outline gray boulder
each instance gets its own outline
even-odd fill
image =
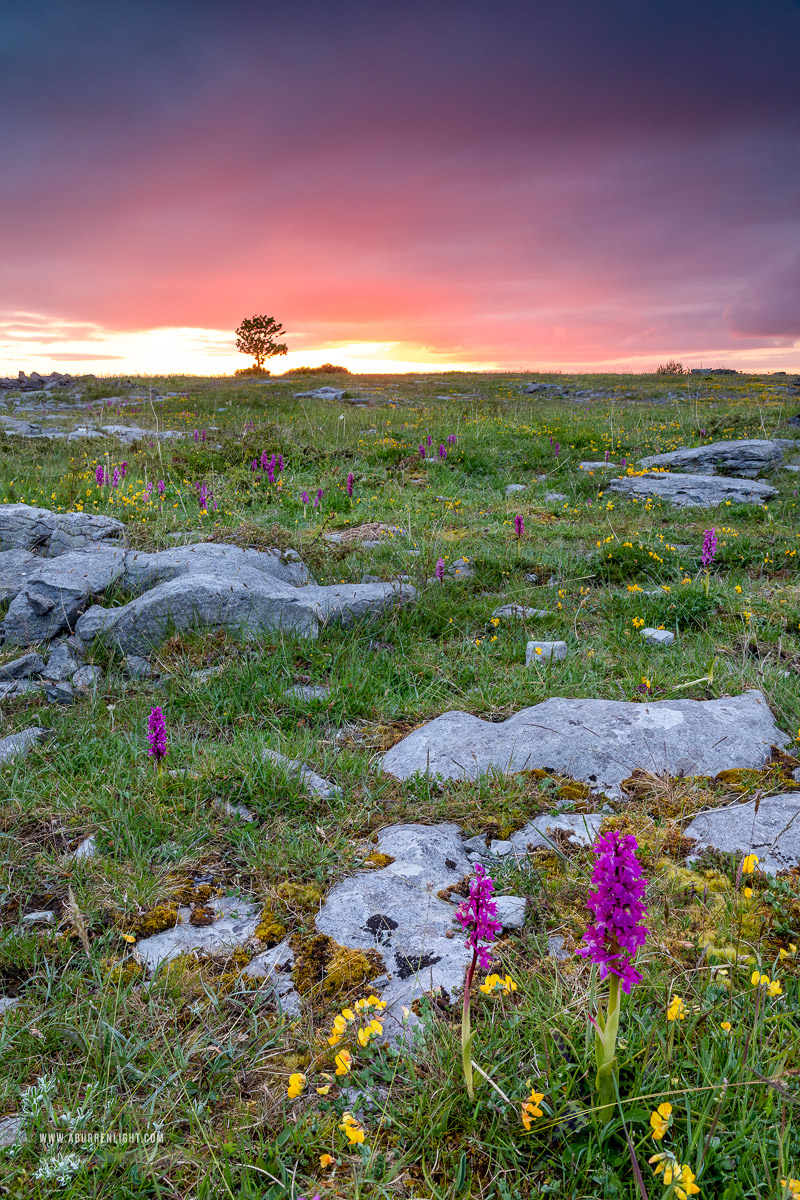
[[[649,645],[659,646],[664,647],[672,645],[675,641],[675,636],[674,632],[664,629],[660,629],[648,627],[641,629],[640,634],[644,642]]]
[[[9,735],[0,741],[0,763],[7,762],[19,757],[24,758],[35,744],[48,733],[47,729],[39,727],[31,727],[23,731]]]
[[[576,845],[584,847],[591,845],[595,841],[604,817],[602,813],[592,814],[560,814],[540,816],[534,819],[510,837],[509,841],[513,852],[517,855],[524,855],[531,849],[551,847],[557,845],[556,834],[566,833],[570,841]]]
[[[87,643],[101,633],[121,652],[145,657],[172,632],[198,628],[242,630],[251,636],[278,629],[294,632],[300,636],[316,637],[319,626],[319,613],[316,605],[305,600],[308,589],[295,589],[274,579],[250,585],[240,580],[228,580],[223,575],[187,575],[158,585],[122,607],[106,609],[91,608],[77,623],[77,633]]]
[[[294,587],[301,587],[309,583],[309,572],[295,551],[282,553],[276,549],[264,551],[244,550],[238,547],[213,543],[196,543],[191,545],[152,553],[130,552],[126,555],[125,570],[121,580],[122,587],[131,592],[141,592],[180,577],[195,574],[223,576],[227,579],[238,579],[246,583],[261,584],[267,579],[276,579]]]
[[[297,591],[297,595],[316,605],[321,624],[336,622],[347,627],[361,619],[377,616],[388,609],[416,599],[416,588],[409,584],[392,581],[370,584],[349,584],[322,586],[312,585]]]
[[[69,646],[64,642],[52,649],[46,666],[41,673],[45,679],[51,682],[60,682],[70,679],[80,667]]]
[[[125,659],[125,669],[128,675],[132,679],[144,679],[149,678],[154,674],[153,669],[147,658],[135,655],[127,655]]]
[[[722,441],[692,448],[683,447],[671,452],[647,457],[639,460],[639,466],[648,468],[659,467],[686,473],[712,476],[716,474],[753,479],[764,472],[779,467],[783,460],[783,451],[776,441],[757,439]]]
[[[452,778],[475,778],[489,770],[511,773],[540,768],[592,784],[595,790],[620,798],[620,783],[637,767],[672,775],[714,775],[725,768],[756,768],[768,761],[771,745],[785,746],[789,740],[777,727],[762,693],[750,690],[739,696],[706,701],[680,699],[640,703],[594,699],[551,699],[521,711],[502,723],[487,722],[464,712],[448,712],[409,734],[383,756],[382,767],[387,773],[403,780],[417,773]]]
[[[75,703],[75,691],[71,683],[65,681],[45,684],[45,692],[48,702],[61,704],[67,706],[71,705]]]
[[[568,652],[568,648],[566,643],[560,640],[550,641],[535,640],[527,642],[525,667],[544,660],[551,659],[556,661],[566,659]]]
[[[442,987],[451,999],[463,988],[464,973],[472,955],[454,928],[455,907],[437,896],[437,890],[456,883],[472,869],[463,849],[459,826],[444,824],[436,826],[406,825],[389,828],[378,833],[378,851],[393,856],[395,861],[387,867],[357,874],[340,882],[331,890],[316,920],[317,928],[341,945],[353,948],[378,950],[392,979],[379,978],[371,984],[388,1004],[382,1018],[386,1035],[393,1041],[404,1033],[403,1009],[424,993]]]
[[[41,675],[45,668],[44,660],[38,653],[30,652],[12,661],[0,665],[0,683],[28,679],[34,676]]]
[[[122,522],[107,516],[75,512],[71,513],[57,513],[23,504],[0,505],[0,550],[19,549],[27,550],[40,549],[49,557],[54,557],[67,551],[88,548],[102,542],[121,540],[125,527]]]
[[[210,926],[195,926],[190,923],[191,907],[178,908],[179,923],[173,927],[138,942],[134,951],[136,957],[150,973],[161,964],[169,961],[181,954],[197,951],[207,954],[229,953],[245,944],[254,934],[260,919],[260,905],[230,897],[211,899],[208,906],[212,909],[216,918]]]
[[[544,617],[551,615],[548,610],[543,610],[519,604],[507,604],[495,609],[492,615],[495,618],[514,618],[522,620]]]
[[[6,642],[26,646],[52,638],[65,630],[74,628],[78,615],[93,596],[101,594],[123,574],[124,551],[108,546],[98,546],[91,552],[72,551],[61,554],[55,561],[43,561],[35,572],[31,573],[24,587],[12,601],[3,623],[3,632]]]
[[[777,495],[776,488],[758,481],[746,481],[719,476],[659,473],[649,475],[619,478],[612,480],[605,485],[606,491],[637,498],[651,498],[670,501],[677,507],[715,507],[729,500],[733,503],[762,504]]]
[[[294,394],[294,398],[307,398],[342,401],[347,395],[347,391],[326,386],[313,390]]]
[[[0,550],[0,603],[12,600],[23,588],[28,579],[41,564],[41,558],[24,549]]]
[[[94,665],[87,665],[77,669],[72,677],[72,684],[75,690],[80,693],[87,693],[91,691],[101,683],[103,679],[103,673],[101,667]]]
[[[243,969],[241,973],[243,977],[264,980],[266,985],[271,989],[277,999],[281,1012],[294,1017],[299,1016],[301,1012],[301,998],[294,985],[291,975],[291,971],[294,964],[294,954],[288,940],[254,957]]]
[[[505,495],[507,498],[513,495],[527,490],[527,486],[519,484],[511,484],[505,487]]]
[[[699,814],[684,832],[686,837],[696,839],[696,851],[708,848],[747,855],[754,852],[759,858],[758,869],[772,875],[800,864],[800,793],[787,793],[761,799],[756,812],[756,801],[711,810]]]

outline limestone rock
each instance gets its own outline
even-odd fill
[[[8,699],[41,693],[45,690],[46,685],[44,681],[38,680],[20,680],[15,682],[0,683],[0,699]]]
[[[510,484],[505,489],[505,495],[507,498],[513,495],[527,490],[527,486],[519,484]]]
[[[675,641],[675,636],[674,632],[668,630],[646,627],[641,630],[641,637],[646,644],[665,647],[672,645]]]
[[[557,833],[566,834],[569,840],[578,846],[587,847],[595,841],[604,817],[601,812],[591,814],[557,814],[537,817],[511,836],[510,840],[514,853],[519,856],[527,854],[529,849],[552,847],[557,846]]]
[[[312,702],[326,700],[330,693],[330,689],[324,686],[304,685],[293,685],[284,692],[284,696],[304,702]]]
[[[41,672],[44,678],[51,682],[60,682],[70,679],[79,668],[79,664],[66,643],[61,643],[51,650],[46,667]]]
[[[4,683],[14,680],[28,679],[42,674],[45,669],[44,660],[37,652],[30,652],[12,661],[0,664],[0,682]]]
[[[407,825],[391,827],[378,833],[378,852],[394,856],[392,865],[344,879],[332,889],[316,919],[317,928],[340,944],[352,948],[378,950],[392,978],[384,983],[372,982],[388,1005],[383,1015],[385,1034],[392,1040],[403,1034],[403,1006],[409,1007],[414,999],[436,987],[445,989],[451,999],[463,988],[464,973],[471,957],[462,937],[453,936],[455,906],[437,897],[437,891],[457,882],[472,869],[464,852],[458,825],[445,824],[436,826]]]
[[[295,398],[307,398],[342,401],[347,395],[347,391],[326,386],[313,390],[299,393],[295,393]]]
[[[771,745],[787,746],[789,739],[778,729],[762,693],[749,690],[739,696],[707,701],[681,699],[646,702],[554,698],[520,711],[503,723],[491,723],[459,711],[448,712],[411,733],[383,755],[383,771],[403,780],[417,773],[453,778],[474,778],[490,769],[510,773],[540,768],[593,784],[594,790],[621,797],[620,783],[637,767],[672,775],[713,775],[729,767],[757,768],[768,760]]]
[[[526,668],[535,662],[548,659],[561,660],[566,659],[568,651],[567,644],[562,641],[539,641],[528,641],[526,649]]]
[[[692,448],[683,447],[671,452],[647,457],[639,460],[639,465],[646,468],[661,467],[686,473],[712,476],[716,474],[753,479],[765,471],[779,467],[783,460],[783,451],[776,441],[759,439],[743,439],[716,442]]]
[[[71,513],[57,513],[23,504],[0,505],[0,550],[17,549],[40,549],[49,557],[54,557],[67,551],[87,548],[102,542],[119,541],[123,536],[125,527],[122,522],[107,516],[75,512]]]
[[[75,691],[71,683],[64,681],[49,684],[45,684],[45,692],[48,702],[61,704],[67,706],[75,703]]]
[[[73,628],[79,614],[93,596],[101,593],[121,576],[124,562],[124,550],[98,545],[92,552],[71,551],[61,554],[55,561],[45,560],[29,577],[23,588],[11,602],[3,624],[3,631],[6,643],[22,645],[30,645],[52,638],[64,630]]]
[[[22,1140],[24,1133],[24,1121],[22,1115],[8,1115],[0,1119],[0,1149],[11,1147]]]
[[[127,655],[125,658],[125,669],[130,678],[135,679],[143,679],[150,678],[153,674],[153,670],[147,658],[136,655]]]
[[[31,926],[49,925],[54,923],[55,919],[54,913],[48,910],[30,912],[22,916],[21,923],[26,926]]]
[[[271,762],[291,776],[298,776],[306,789],[309,793],[323,797],[328,797],[338,795],[340,790],[334,785],[297,760],[290,759],[274,750],[266,748],[262,752],[262,757]]]
[[[515,618],[524,620],[549,616],[550,614],[548,610],[543,610],[519,604],[507,604],[495,609],[492,615],[495,618]]]
[[[1,1015],[19,1005],[20,1001],[19,997],[14,997],[0,996],[0,1017]],[[2,1128],[2,1121],[0,1121],[0,1131]],[[0,1148],[3,1144],[2,1140],[0,1140]],[[3,1138],[0,1132],[0,1139]]]
[[[551,502],[566,501],[568,498],[566,494],[556,491],[549,491],[545,493],[544,498],[545,502]]]
[[[7,762],[18,757],[25,757],[36,743],[48,733],[46,729],[39,727],[31,727],[23,731],[9,735],[0,741],[0,763]]]
[[[286,940],[278,945],[253,958],[242,970],[242,976],[250,978],[263,979],[275,994],[282,1012],[290,1016],[299,1016],[301,1012],[301,998],[294,986],[291,975],[291,971],[294,964],[294,954]]]
[[[261,551],[214,543],[201,543],[151,553],[141,552],[128,552],[120,585],[127,591],[141,592],[180,577],[195,574],[218,576],[256,585],[275,579],[294,587],[301,587],[309,583],[309,572],[294,551],[282,553],[276,549]]]
[[[70,854],[69,858],[75,861],[81,861],[95,857],[97,850],[95,834],[87,836]]]
[[[504,929],[520,929],[524,927],[526,916],[526,898],[512,895],[496,895],[495,900],[497,908],[497,918],[501,923]]]
[[[193,926],[189,920],[192,911],[188,906],[177,909],[180,923],[169,929],[137,942],[134,952],[136,957],[150,973],[161,964],[167,962],[181,954],[196,950],[206,954],[228,953],[245,944],[254,934],[260,919],[260,907],[256,904],[240,900],[234,897],[213,898],[207,906],[214,911],[215,919],[212,924],[205,926]]]
[[[305,599],[307,603],[316,605],[321,624],[334,621],[348,628],[358,620],[379,615],[388,609],[413,601],[416,597],[416,588],[408,584],[393,581],[379,584],[317,586],[313,585],[297,590],[297,595]]]
[[[610,461],[584,461],[579,463],[579,468],[584,471],[613,470],[618,469],[618,464]]]
[[[734,503],[762,504],[777,495],[776,489],[762,482],[733,479],[721,476],[657,473],[643,476],[635,476],[615,479],[606,484],[606,490],[630,497],[651,498],[670,501],[678,507],[715,507],[729,500]]]
[[[22,590],[31,574],[41,565],[41,558],[23,549],[0,550],[0,603],[10,601]]]
[[[316,637],[320,621],[316,607],[305,599],[307,589],[295,589],[274,579],[250,586],[239,580],[228,580],[224,576],[195,574],[159,584],[120,608],[98,610],[92,607],[77,623],[77,632],[86,643],[102,632],[122,653],[146,656],[172,632],[198,628],[243,630],[253,637],[268,630],[285,629],[302,636]]]
[[[755,853],[759,858],[758,868],[768,874],[772,875],[800,864],[800,793],[787,793],[761,799],[756,813],[756,801],[715,809],[700,813],[684,832],[685,837],[696,839],[696,852],[707,847],[727,852],[738,852],[744,855]]]
[[[101,667],[94,665],[87,665],[78,669],[72,677],[72,682],[73,686],[77,692],[82,693],[91,691],[99,685],[103,679],[103,673]]]

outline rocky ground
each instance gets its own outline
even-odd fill
[[[0,1179],[10,1195],[451,1197],[630,1196],[661,1194],[663,1179],[652,1174],[650,1109],[672,1098],[676,1155],[691,1162],[704,1196],[786,1196],[800,1166],[790,1113],[796,1102],[800,920],[800,609],[796,475],[800,464],[795,380],[745,377],[450,377],[358,378],[300,393],[296,381],[25,379],[1,380],[0,423],[0,833],[4,840],[0,1014],[7,1069],[0,1087]],[[623,1014],[620,1122],[601,1136],[592,1121],[591,1023],[599,985],[581,956],[594,839],[611,828],[635,834],[649,884],[644,980]],[[458,1018],[469,956],[455,913],[479,862],[493,875],[501,929],[492,970],[514,978],[515,991],[475,993],[476,1060],[491,1077],[471,1104],[462,1086]],[[148,754],[147,718],[155,707],[165,714],[167,753],[160,769]],[[531,1089],[543,1096],[543,1117],[528,1130],[519,1115]],[[380,1031],[349,1024],[341,1012],[378,1014]],[[760,972],[782,989],[755,1005]],[[665,1016],[676,994],[687,1010],[679,1022]],[[107,1147],[86,1140],[100,1129],[116,1132]],[[328,1041],[336,1018],[347,1028],[342,1041]]]

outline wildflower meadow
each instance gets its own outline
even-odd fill
[[[415,588],[413,601],[338,623],[321,616],[316,637],[278,629],[248,635],[209,620],[133,657],[99,636],[84,651],[95,681],[66,706],[36,688],[0,700],[1,737],[36,727],[44,732],[29,754],[0,761],[0,916],[0,1191],[11,1200],[334,1200],[601,1200],[787,1200],[800,1194],[800,856],[771,857],[794,833],[776,826],[768,847],[701,846],[686,831],[699,814],[751,804],[754,822],[772,796],[800,794],[800,600],[797,471],[776,468],[763,477],[777,490],[770,501],[687,508],[613,491],[611,480],[642,477],[641,457],[725,440],[795,438],[791,394],[781,377],[541,376],[561,388],[528,395],[529,375],[346,376],[344,397],[303,398],[301,380],[180,378],[131,381],[129,402],[104,416],[176,436],[35,441],[0,435],[0,503],[120,518],[129,547],[152,553],[202,542],[284,554],[283,563],[337,589],[376,582]],[[553,698],[610,700],[642,711],[660,700],[710,701],[757,691],[789,741],[764,750],[762,766],[741,767],[734,727],[730,763],[714,773],[695,772],[690,754],[673,774],[642,761],[615,790],[553,766],[390,775],[381,757],[427,723],[452,710],[481,719],[487,739],[515,714]],[[433,931],[441,909],[452,914],[435,956],[403,943],[402,915],[378,903],[397,858],[381,849],[380,831],[396,826],[457,828],[464,855],[435,888],[414,883],[428,867],[424,854],[396,869]],[[450,955],[460,972],[457,986],[401,991]],[[554,813],[572,826],[523,845],[518,831]],[[86,406],[128,392],[121,381],[92,380],[81,389]],[[353,936],[339,943],[319,918],[336,896]],[[101,599],[111,609],[131,602],[123,575]],[[466,762],[475,746],[453,735],[447,752]],[[3,644],[0,671],[23,652]]]

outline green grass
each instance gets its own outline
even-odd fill
[[[147,986],[133,964],[128,937],[138,936],[155,908],[198,896],[196,879],[261,904],[304,946],[313,933],[314,897],[366,862],[376,829],[393,822],[455,820],[470,834],[506,835],[551,806],[568,781],[528,776],[460,782],[392,781],[379,772],[376,756],[415,726],[453,707],[496,720],[552,696],[705,699],[759,687],[788,734],[800,730],[800,601],[796,475],[775,473],[779,496],[766,507],[730,506],[712,512],[622,501],[576,466],[582,459],[636,458],[715,437],[792,436],[785,394],[769,380],[594,376],[562,381],[606,393],[587,404],[525,397],[521,377],[446,375],[347,379],[372,407],[293,400],[306,383],[184,379],[153,381],[183,398],[106,413],[106,420],[210,432],[206,439],[122,449],[115,443],[25,443],[0,435],[0,500],[112,514],[126,520],[131,544],[150,549],[174,545],[168,534],[185,529],[241,545],[294,547],[321,583],[410,575],[420,588],[418,603],[352,629],[329,628],[313,643],[276,635],[249,641],[208,632],[172,638],[157,654],[161,680],[131,682],[102,647],[92,657],[108,671],[98,693],[65,710],[30,697],[3,704],[2,734],[43,723],[54,736],[26,760],[0,767],[1,909],[0,992],[23,999],[0,1020],[0,1114],[31,1111],[24,1147],[0,1154],[0,1186],[9,1197],[203,1198],[329,1197],[506,1200],[551,1194],[577,1200],[674,1196],[648,1164],[651,1153],[669,1148],[695,1171],[703,1198],[784,1198],[781,1178],[800,1177],[798,962],[788,947],[800,943],[800,873],[756,880],[746,901],[733,859],[708,856],[690,873],[680,830],[699,808],[786,786],[777,766],[743,780],[648,781],[609,818],[641,842],[650,913],[642,983],[622,1008],[620,1112],[604,1131],[592,1121],[592,1016],[602,989],[583,960],[547,957],[548,933],[577,946],[585,928],[591,854],[568,850],[497,869],[498,886],[530,897],[528,926],[500,941],[497,969],[519,985],[511,998],[475,996],[476,1060],[492,1077],[469,1103],[461,1078],[458,1012],[436,997],[422,1007],[425,1049],[353,1050],[354,1067],[345,1084],[376,1093],[364,1148],[350,1148],[337,1125],[358,1100],[315,1092],[334,1062],[326,1037],[337,1010],[370,990],[308,995],[301,1021],[281,1020],[266,994],[241,983],[229,961],[178,962]],[[264,745],[303,760],[341,786],[336,799],[311,798],[262,763]],[[69,1126],[164,1137],[158,1144],[50,1147],[44,1137]],[[165,708],[172,776],[156,775],[146,757],[145,718],[155,703]],[[326,541],[323,533],[377,521],[406,531],[372,552]],[[525,669],[525,642],[537,637],[567,641],[567,660]],[[698,564],[704,528],[717,527],[720,547],[707,598]],[[280,492],[248,469],[263,450],[287,459]],[[552,613],[535,621],[491,621],[496,606],[516,601]],[[435,563],[467,556],[474,576],[429,585]],[[42,1177],[52,1157],[75,1152],[81,1166],[63,1185]],[[661,1144],[650,1138],[649,1113],[669,1099],[675,1124]],[[60,913],[57,925],[40,933],[19,926],[20,915],[46,906]],[[307,705],[283,694],[294,681],[327,685],[328,699]],[[642,624],[678,630],[675,646],[664,651],[641,643]],[[416,448],[429,431],[435,449],[456,433],[445,463],[423,463]],[[519,1110],[531,1089],[544,1094],[543,1114],[526,1134]],[[128,460],[120,488],[96,487],[93,469]],[[767,998],[749,983],[754,964],[783,985],[782,997]],[[97,857],[73,863],[65,855],[93,832]],[[245,804],[256,815],[252,824],[224,815],[224,802]],[[201,514],[194,484],[210,485],[218,507]],[[299,1069],[309,1077],[302,1096],[288,1100],[287,1079]],[[685,1021],[665,1020],[670,995],[684,998]],[[162,479],[165,500],[147,502],[145,486]],[[98,381],[87,395],[116,394],[114,385]],[[513,537],[516,514],[525,518],[525,537]],[[506,502],[506,484],[529,485]],[[319,509],[300,501],[321,489]]]

